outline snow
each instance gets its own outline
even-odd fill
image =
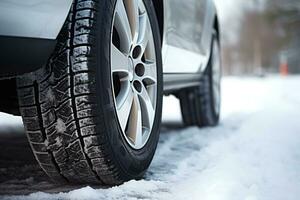
[[[66,126],[62,119],[59,118],[56,123],[56,127],[55,127],[57,132],[60,133],[64,133],[66,130]]]
[[[18,132],[18,133],[22,132],[23,128],[22,122],[22,118],[18,116],[14,116],[9,114],[3,113],[0,112],[0,131],[3,135],[3,133],[7,133]]]
[[[71,191],[52,194],[40,192],[24,196],[2,196],[2,199],[42,199],[58,199],[62,200],[69,199],[75,200],[84,199],[89,200],[100,199],[181,199],[222,200],[298,200],[300,195],[300,95],[299,91],[300,85],[300,76],[283,77],[271,76],[264,78],[244,78],[226,77],[223,82],[222,118],[219,127],[200,129],[194,127],[186,129],[180,127],[181,120],[178,101],[172,97],[165,98],[163,115],[164,123],[158,149],[152,164],[144,179],[139,181],[131,181],[120,186],[106,189],[94,189],[90,187],[85,187]]]

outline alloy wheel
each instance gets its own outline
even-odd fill
[[[126,140],[131,147],[135,149],[142,149],[146,144],[150,136],[154,124],[157,96],[157,74],[156,53],[153,34],[148,14],[144,4],[142,0],[117,0],[115,8],[114,19],[112,28],[111,53],[111,72],[113,88],[113,94],[119,125]]]

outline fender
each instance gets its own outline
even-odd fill
[[[0,59],[0,78],[9,78],[36,70],[46,63],[54,49],[56,44],[56,39],[68,15],[73,1],[71,0],[1,0],[0,3]]]
[[[211,48],[210,46],[214,29],[214,21],[216,17],[216,11],[213,0],[189,0],[185,1],[179,0],[164,0],[164,29],[162,51],[163,55],[164,73],[172,74],[177,73],[195,73],[204,71],[209,61]]]
[[[73,0],[0,0],[0,22],[1,26],[0,31],[0,36],[28,37],[32,38],[49,39],[56,39],[65,21],[71,7]]]

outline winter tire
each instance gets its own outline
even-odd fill
[[[20,109],[29,141],[35,156],[41,167],[51,178],[59,182],[76,183],[93,183],[107,185],[116,185],[128,180],[141,178],[149,166],[157,146],[161,116],[162,102],[162,68],[159,30],[151,0],[75,0],[67,20],[59,36],[55,51],[47,63],[42,69],[18,78],[17,83]]]
[[[217,36],[218,35],[214,34],[212,42],[211,51],[211,55],[210,60],[202,78],[199,87],[191,88],[183,90],[178,93],[178,96],[180,100],[181,110],[184,124],[187,126],[197,126],[202,127],[211,126],[215,126],[218,124],[220,115],[221,89],[221,73],[220,50],[219,41]]]

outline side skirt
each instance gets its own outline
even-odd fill
[[[163,78],[164,76],[164,94],[167,95],[173,94],[182,89],[199,86],[201,84],[201,80],[202,74],[200,73],[190,73],[192,74],[187,73],[183,74],[177,73],[164,73]]]

